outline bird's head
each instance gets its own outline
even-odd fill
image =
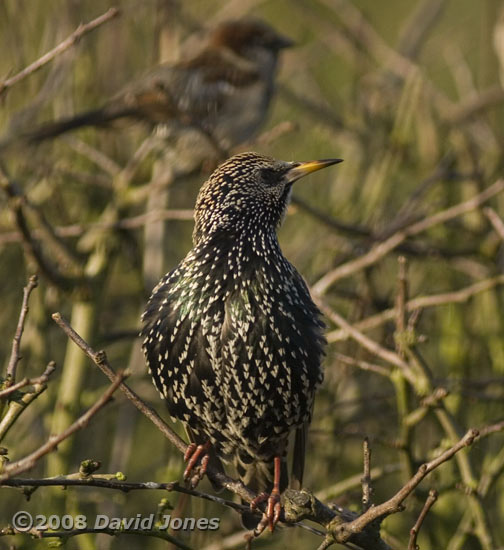
[[[245,152],[233,156],[216,169],[201,189],[196,203],[193,239],[196,245],[203,238],[219,232],[232,238],[238,234],[251,233],[258,230],[265,231],[275,231],[282,220],[289,202],[293,183],[310,173],[340,162],[342,159],[329,159],[305,162],[288,162],[251,152]]]
[[[210,42],[213,46],[226,48],[230,50],[235,54],[255,62],[265,62],[269,59],[276,61],[279,51],[285,48],[291,47],[295,44],[291,39],[279,33],[269,25],[263,21],[251,18],[242,18],[244,19],[228,21],[222,23],[214,29],[210,37]]]

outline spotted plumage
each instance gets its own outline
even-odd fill
[[[322,381],[323,324],[303,279],[282,254],[277,238],[276,231],[284,216],[294,181],[310,172],[338,162],[334,160],[297,163],[279,161],[254,153],[242,153],[231,158],[219,167],[202,187],[196,203],[193,248],[179,265],[162,279],[153,291],[143,318],[143,347],[155,385],[167,403],[170,414],[187,425],[196,442],[210,441],[217,456],[236,465],[240,478],[256,491],[271,491],[274,457],[281,457],[283,462],[280,489],[285,488],[287,481],[285,457],[289,434],[296,428],[300,435],[311,418],[315,391]]]

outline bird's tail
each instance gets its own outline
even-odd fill
[[[26,144],[35,145],[43,141],[54,138],[65,133],[82,127],[91,126],[105,126],[114,120],[120,118],[134,115],[131,110],[122,106],[118,108],[113,106],[106,106],[101,108],[84,112],[71,117],[67,117],[56,121],[43,124],[37,128],[25,130],[12,136],[9,136],[0,142],[0,151],[5,151],[13,146]]]
[[[274,470],[274,460],[266,462],[251,456],[245,451],[240,451],[235,458],[235,465],[240,481],[258,495],[262,493],[270,494],[273,488]],[[260,519],[257,515],[251,512],[242,512],[242,523],[245,528],[249,530],[255,530]],[[280,492],[282,492],[287,488],[288,482],[288,471],[285,454],[284,455],[281,462],[280,483]]]
[[[82,113],[72,117],[64,118],[54,122],[44,124],[34,130],[26,133],[26,140],[31,143],[37,143],[44,140],[53,138],[72,130],[82,127],[93,125],[104,125],[112,119],[107,114],[106,109],[97,109]]]
[[[255,459],[246,452],[240,450],[235,457],[235,466],[240,480],[248,487],[258,495],[264,492],[270,494],[273,488],[274,470],[274,459],[267,462]],[[291,489],[300,490],[302,486],[305,461],[305,453],[308,423],[304,423],[296,428],[295,432],[294,443],[292,447],[292,461],[291,474],[289,474],[286,457],[287,457],[287,447],[280,453],[281,459],[280,486],[280,494],[289,486]],[[258,523],[258,516],[250,512],[242,512],[242,523],[245,528],[250,530],[254,530]]]

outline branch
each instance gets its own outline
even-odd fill
[[[465,122],[476,115],[489,108],[497,106],[504,102],[504,91],[498,83],[484,90],[476,92],[455,105],[444,113],[444,117],[446,121],[452,124],[460,124]]]
[[[371,451],[369,443],[369,439],[367,437],[364,439],[363,450],[363,471],[363,476],[361,480],[362,486],[362,508],[364,512],[368,510],[372,505],[371,496],[373,492],[371,482]]]
[[[23,387],[30,385],[45,385],[50,377],[54,371],[56,367],[54,361],[51,361],[47,366],[43,374],[35,378],[25,378],[13,385],[8,387],[0,392],[0,399],[1,399],[9,395]]]
[[[470,429],[459,441],[436,458],[429,462],[422,464],[415,475],[389,500],[379,505],[374,506],[354,521],[338,530],[345,540],[349,539],[353,533],[358,533],[365,526],[372,521],[378,519],[382,520],[387,516],[402,510],[402,503],[413,491],[428,474],[445,462],[449,460],[458,452],[462,449],[472,444],[478,434],[477,429]]]
[[[446,0],[426,0],[417,5],[412,15],[401,30],[398,47],[398,54],[410,59],[417,59],[420,51],[426,40],[428,35],[438,20],[446,4]]]
[[[119,8],[112,7],[105,13],[88,23],[82,24],[66,39],[54,48],[45,54],[12,77],[0,82],[0,96],[6,93],[9,88],[36,71],[48,63],[53,59],[71,47],[79,41],[82,36],[119,15]]]
[[[416,297],[408,301],[405,305],[407,312],[413,312],[416,310],[454,303],[465,303],[472,297],[477,294],[491,289],[504,284],[504,275],[502,274],[481,281],[456,291],[425,296]],[[396,312],[396,308],[389,308],[375,315],[370,316],[353,324],[353,328],[359,331],[363,331],[372,329],[394,319]],[[350,334],[344,329],[329,332],[326,336],[329,343],[347,339]]]
[[[8,203],[11,210],[25,246],[27,255],[36,263],[42,273],[46,276],[49,281],[63,289],[68,290],[73,288],[78,283],[83,284],[85,280],[81,277],[70,277],[63,274],[53,265],[48,261],[42,252],[38,243],[34,240],[26,219],[23,207],[30,206],[28,200],[15,183],[11,181],[1,165],[0,167],[0,186],[4,191],[8,198]]]
[[[409,237],[413,236],[475,209],[491,198],[504,190],[504,180],[500,179],[480,193],[468,200],[436,213],[395,233],[384,241],[372,247],[369,252],[356,259],[339,266],[322,277],[311,289],[317,294],[322,295],[337,281],[348,276],[377,262],[390,252],[396,248]]]
[[[194,221],[194,212],[190,209],[164,209],[151,211],[145,214],[138,215],[112,222],[100,222],[84,224],[75,224],[64,226],[57,226],[53,228],[56,236],[63,238],[79,237],[85,232],[90,229],[134,229],[139,228],[149,223],[165,220],[171,220]],[[0,232],[0,245],[22,241],[22,236],[18,231]],[[32,238],[36,240],[43,238],[43,232],[35,228],[31,233]]]
[[[338,352],[334,352],[334,357],[343,363],[352,366],[359,368],[365,371],[369,371],[374,372],[382,376],[389,377],[392,375],[393,369],[365,361],[357,359]]]
[[[10,400],[8,406],[7,410],[3,415],[0,422],[0,441],[2,441],[17,419],[30,404],[34,401],[47,389],[47,384],[35,384],[33,391],[29,391],[25,392],[17,399]]]
[[[491,207],[487,207],[483,209],[483,213],[488,219],[503,242],[504,240],[504,222],[497,213]]]
[[[410,532],[410,537],[408,545],[408,550],[418,550],[417,541],[417,537],[420,529],[430,509],[436,501],[438,496],[437,490],[431,489],[419,516],[415,524],[412,528]]]
[[[388,549],[388,545],[379,537],[379,525],[387,516],[404,510],[402,504],[428,474],[445,462],[449,460],[462,449],[472,444],[478,434],[477,430],[471,429],[454,445],[448,449],[435,459],[421,465],[415,475],[391,498],[382,504],[373,506],[359,516],[354,513],[339,507],[335,509],[328,507],[307,491],[297,491],[287,490],[285,494],[285,516],[288,521],[299,521],[303,519],[309,519],[324,526],[327,530],[327,536],[334,542],[342,544],[351,543],[363,548]]]
[[[316,496],[319,500],[332,500],[357,487],[362,485],[362,474],[358,473],[340,481],[319,491],[317,491]],[[393,474],[401,471],[401,464],[397,463],[387,464],[383,466],[376,466],[372,468],[369,473],[371,479],[375,480],[375,481],[387,475]]]
[[[411,367],[396,353],[382,346],[356,329],[341,316],[331,308],[313,291],[312,296],[317,305],[328,318],[344,330],[354,339],[366,349],[383,360],[401,369],[408,381],[415,387],[416,385],[416,379],[411,371]]]
[[[72,149],[92,162],[106,173],[112,178],[117,177],[121,172],[121,166],[118,164],[103,152],[95,148],[83,141],[71,135],[66,135],[63,139]]]
[[[103,488],[104,489],[115,490],[127,493],[131,491],[143,491],[161,490],[171,492],[177,492],[197,497],[243,512],[251,512],[249,507],[226,499],[182,486],[177,481],[160,483],[150,481],[144,482],[134,482],[118,481],[91,476],[83,478],[74,478],[72,473],[70,476],[62,476],[47,478],[36,479],[24,478],[12,478],[1,481],[0,486],[5,487],[44,487],[48,486],[69,487],[74,486]]]
[[[488,426],[486,426],[478,430],[479,432],[479,438],[482,438],[492,434],[504,431],[504,420],[501,421],[496,423]]]
[[[143,415],[147,417],[160,431],[181,453],[185,454],[187,448],[187,444],[165,423],[155,410],[150,407],[132,390],[126,384],[121,383],[119,387],[127,397]],[[54,320],[67,335],[95,364],[110,380],[114,380],[115,374],[108,362],[105,352],[101,351],[95,352],[72,328],[67,321],[63,319],[59,313],[55,313],[51,316]],[[238,495],[245,501],[250,502],[256,497],[255,493],[240,482],[232,479],[221,472],[215,470],[209,466],[207,469],[207,476],[214,482]]]
[[[187,449],[187,445],[159,416],[156,412],[152,409],[132,390],[124,383],[120,383],[119,387],[126,396],[137,408],[143,414],[148,417],[165,436],[180,452],[185,453]],[[108,360],[104,351],[94,351],[73,329],[65,319],[63,319],[60,313],[53,313],[52,318],[71,340],[80,348],[111,381],[115,379],[116,375],[110,366]]]
[[[35,538],[59,538],[64,539],[85,534],[105,534],[110,536],[129,535],[133,535],[158,538],[169,542],[182,550],[194,550],[183,542],[170,535],[166,530],[156,529],[144,529],[124,528],[122,525],[120,529],[115,529],[106,527],[100,528],[89,528],[59,531],[43,531],[33,528],[26,533]],[[10,527],[0,529],[0,536],[16,535],[18,532],[14,528]]]
[[[7,376],[10,380],[10,383],[14,383],[16,375],[16,371],[17,365],[22,356],[19,354],[21,340],[24,329],[25,320],[29,310],[28,303],[31,292],[38,286],[38,279],[36,275],[32,275],[29,279],[28,283],[24,289],[22,305],[17,327],[13,341],[11,354],[7,369]],[[0,397],[2,397],[3,392],[0,392]]]
[[[98,401],[87,411],[65,430],[58,435],[50,437],[48,441],[31,454],[19,460],[5,466],[0,477],[0,483],[15,475],[33,468],[38,460],[42,457],[55,449],[57,445],[77,431],[85,427],[89,421],[110,399],[112,395],[125,377],[124,373],[118,373],[113,382]]]

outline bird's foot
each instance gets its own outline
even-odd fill
[[[212,444],[208,441],[206,443],[198,445],[194,443],[189,444],[184,455],[184,461],[188,463],[184,471],[183,477],[185,481],[190,480],[190,484],[192,488],[195,488],[199,482],[205,476],[210,457],[208,452]],[[193,471],[198,461],[200,461],[200,464],[193,476]]]
[[[278,490],[274,488],[270,494],[266,493],[261,493],[249,504],[252,511],[256,510],[260,503],[267,501],[267,506],[262,518],[258,524],[254,531],[254,536],[259,536],[268,525],[270,531],[273,532],[275,527],[279,520],[282,508],[280,498],[280,494]]]

